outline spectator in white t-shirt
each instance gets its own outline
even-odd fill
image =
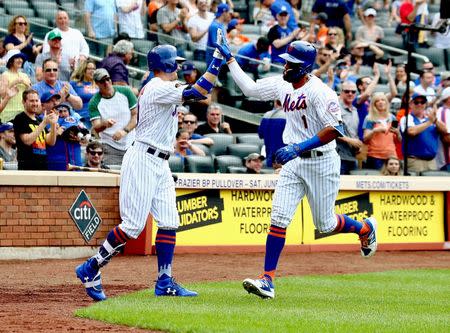
[[[63,10],[58,10],[55,16],[55,20],[57,28],[53,29],[56,31],[59,31],[61,35],[61,45],[65,52],[71,60],[71,64],[72,68],[75,68],[77,63],[88,58],[90,52],[89,47],[83,35],[79,30],[69,27],[70,22],[68,13]],[[50,51],[50,47],[48,43],[48,37],[50,32],[46,34],[44,41],[42,53],[46,53]]]
[[[439,48],[445,49],[449,49],[450,47],[450,26],[447,26],[445,33],[440,33],[438,32],[434,33],[435,37],[434,42],[434,47]],[[432,25],[434,27],[435,27],[439,24],[440,20],[440,13],[436,13],[433,18]]]
[[[188,32],[192,40],[196,45],[194,52],[194,60],[205,61],[206,50],[208,35],[208,30],[210,25],[214,18],[214,14],[209,11],[209,5],[207,0],[197,0],[197,4],[198,12],[194,15],[190,17],[187,23]]]
[[[119,33],[127,33],[130,38],[137,39],[144,39],[144,31],[142,22],[141,18],[145,13],[147,7],[144,0],[116,0],[117,12],[119,29]]]
[[[436,92],[434,88],[433,89],[433,85],[435,78],[434,74],[430,71],[422,71],[420,75],[420,84],[418,85],[414,88],[414,93],[418,93],[418,94],[426,96],[428,104],[429,104],[433,103],[436,97]]]

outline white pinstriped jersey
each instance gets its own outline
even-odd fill
[[[336,93],[319,79],[313,75],[309,75],[309,80],[300,88],[294,89],[291,83],[284,81],[281,75],[257,80],[257,90],[263,100],[271,100],[278,99],[281,101],[286,117],[286,125],[283,135],[283,140],[285,144],[290,144],[302,142],[312,137],[324,128],[328,126],[337,126],[341,120],[341,109]],[[335,140],[316,149],[322,151],[330,151],[336,148]]]
[[[177,81],[164,81],[159,78],[155,77],[148,82],[142,90],[138,102],[138,123],[136,127],[136,140],[150,145],[167,152],[172,152],[176,133],[178,129],[178,119],[176,106],[182,104],[182,94],[185,87]]]

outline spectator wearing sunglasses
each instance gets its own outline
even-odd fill
[[[363,144],[358,135],[359,119],[357,110],[353,103],[356,98],[357,89],[355,83],[351,81],[343,81],[341,91],[339,98],[342,114],[342,119],[345,136],[337,138],[337,147],[336,149],[341,159],[341,169],[340,173],[344,175],[357,168],[357,160],[356,156],[360,151],[363,145]]]
[[[426,113],[427,98],[424,94],[414,93],[410,102],[410,113],[408,116],[408,129],[406,133],[406,117],[402,118],[400,123],[403,136],[408,135],[407,146],[403,145],[403,154],[407,156],[408,170],[406,171],[420,172],[432,170],[437,170],[436,160],[435,158],[437,153],[439,136],[438,128],[444,130],[446,125],[436,117],[436,110],[434,109]]]
[[[92,168],[109,169],[109,167],[103,162],[103,158],[104,154],[103,145],[98,141],[92,141],[87,145],[86,150],[85,166],[88,167]]]
[[[190,113],[186,113],[183,120],[182,129],[185,129],[189,134],[189,139],[192,143],[196,143],[203,144],[209,146],[214,144],[214,142],[211,138],[205,137],[199,134],[193,132],[197,131],[196,130],[198,126],[197,118],[194,114],[189,112]]]
[[[35,57],[39,53],[43,46],[36,46],[33,39],[33,34],[29,30],[29,26],[26,18],[22,15],[15,15],[8,25],[8,30],[9,34],[5,38],[4,42],[5,48],[8,51],[12,49],[16,49],[25,54],[27,61],[34,62]]]
[[[32,88],[38,92],[40,97],[42,97],[44,93],[49,92],[52,94],[56,93],[61,96],[61,102],[68,102],[72,108],[77,110],[82,108],[83,104],[82,100],[77,94],[69,82],[65,81],[59,79],[59,69],[58,64],[55,60],[51,59],[47,59],[43,61],[42,67],[43,75],[43,80],[33,85]]]

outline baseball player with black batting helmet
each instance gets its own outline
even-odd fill
[[[287,146],[279,149],[275,155],[277,161],[283,165],[274,193],[270,230],[267,238],[264,271],[258,279],[245,279],[243,285],[246,290],[263,298],[273,298],[275,294],[274,285],[274,276],[279,258],[285,243],[286,229],[289,225],[300,201],[306,195],[311,208],[315,227],[322,233],[357,233],[361,241],[361,256],[366,257],[373,256],[377,248],[376,233],[376,222],[373,216],[361,222],[355,220],[344,214],[335,215],[334,208],[335,200],[338,194],[340,174],[340,159],[336,151],[335,139],[343,134],[341,122],[341,111],[336,93],[315,76],[310,74],[316,57],[316,49],[312,44],[302,41],[295,41],[289,44],[286,53],[279,56],[286,60],[283,75],[261,79],[255,82],[241,69],[231,53],[225,39],[217,47],[226,59],[232,77],[246,96],[267,101],[279,99],[282,103],[286,118],[286,125],[283,135],[283,141]]]
[[[204,99],[213,87],[223,60],[221,54],[217,51],[205,74],[191,87],[184,86],[177,81],[178,62],[185,59],[178,57],[176,47],[169,45],[161,45],[153,48],[147,55],[149,70],[153,71],[154,77],[141,90],[138,102],[138,117],[135,142],[127,151],[124,157],[121,172],[120,195],[120,212],[122,223],[111,230],[95,255],[76,268],[76,274],[85,286],[87,294],[97,302],[106,299],[101,283],[100,268],[106,265],[124,246],[128,239],[137,238],[144,228],[149,214],[158,222],[158,229],[155,241],[158,265],[158,276],[155,288],[155,296],[197,296],[196,292],[184,288],[172,278],[172,262],[176,239],[176,231],[179,225],[179,218],[176,206],[175,184],[167,161],[173,149],[173,144],[178,126],[177,106],[193,100]]]

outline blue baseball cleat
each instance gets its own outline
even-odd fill
[[[104,293],[101,282],[101,272],[92,268],[92,260],[96,260],[94,258],[90,258],[82,264],[78,266],[75,271],[77,276],[85,286],[87,295],[91,297],[95,301],[102,301],[108,299]]]
[[[372,230],[365,235],[360,237],[361,245],[361,254],[364,258],[368,258],[374,255],[377,249],[376,230],[377,232],[377,222],[375,218],[374,217],[370,217],[365,220],[365,224],[366,222]]]
[[[197,292],[188,290],[176,282],[174,278],[171,277],[166,279],[157,279],[155,286],[155,296],[172,296],[193,297],[199,294]]]
[[[259,278],[261,279],[245,279],[243,282],[243,286],[245,290],[249,293],[255,294],[256,295],[264,299],[273,299],[275,295],[274,287],[273,282],[268,279],[264,278]]]

